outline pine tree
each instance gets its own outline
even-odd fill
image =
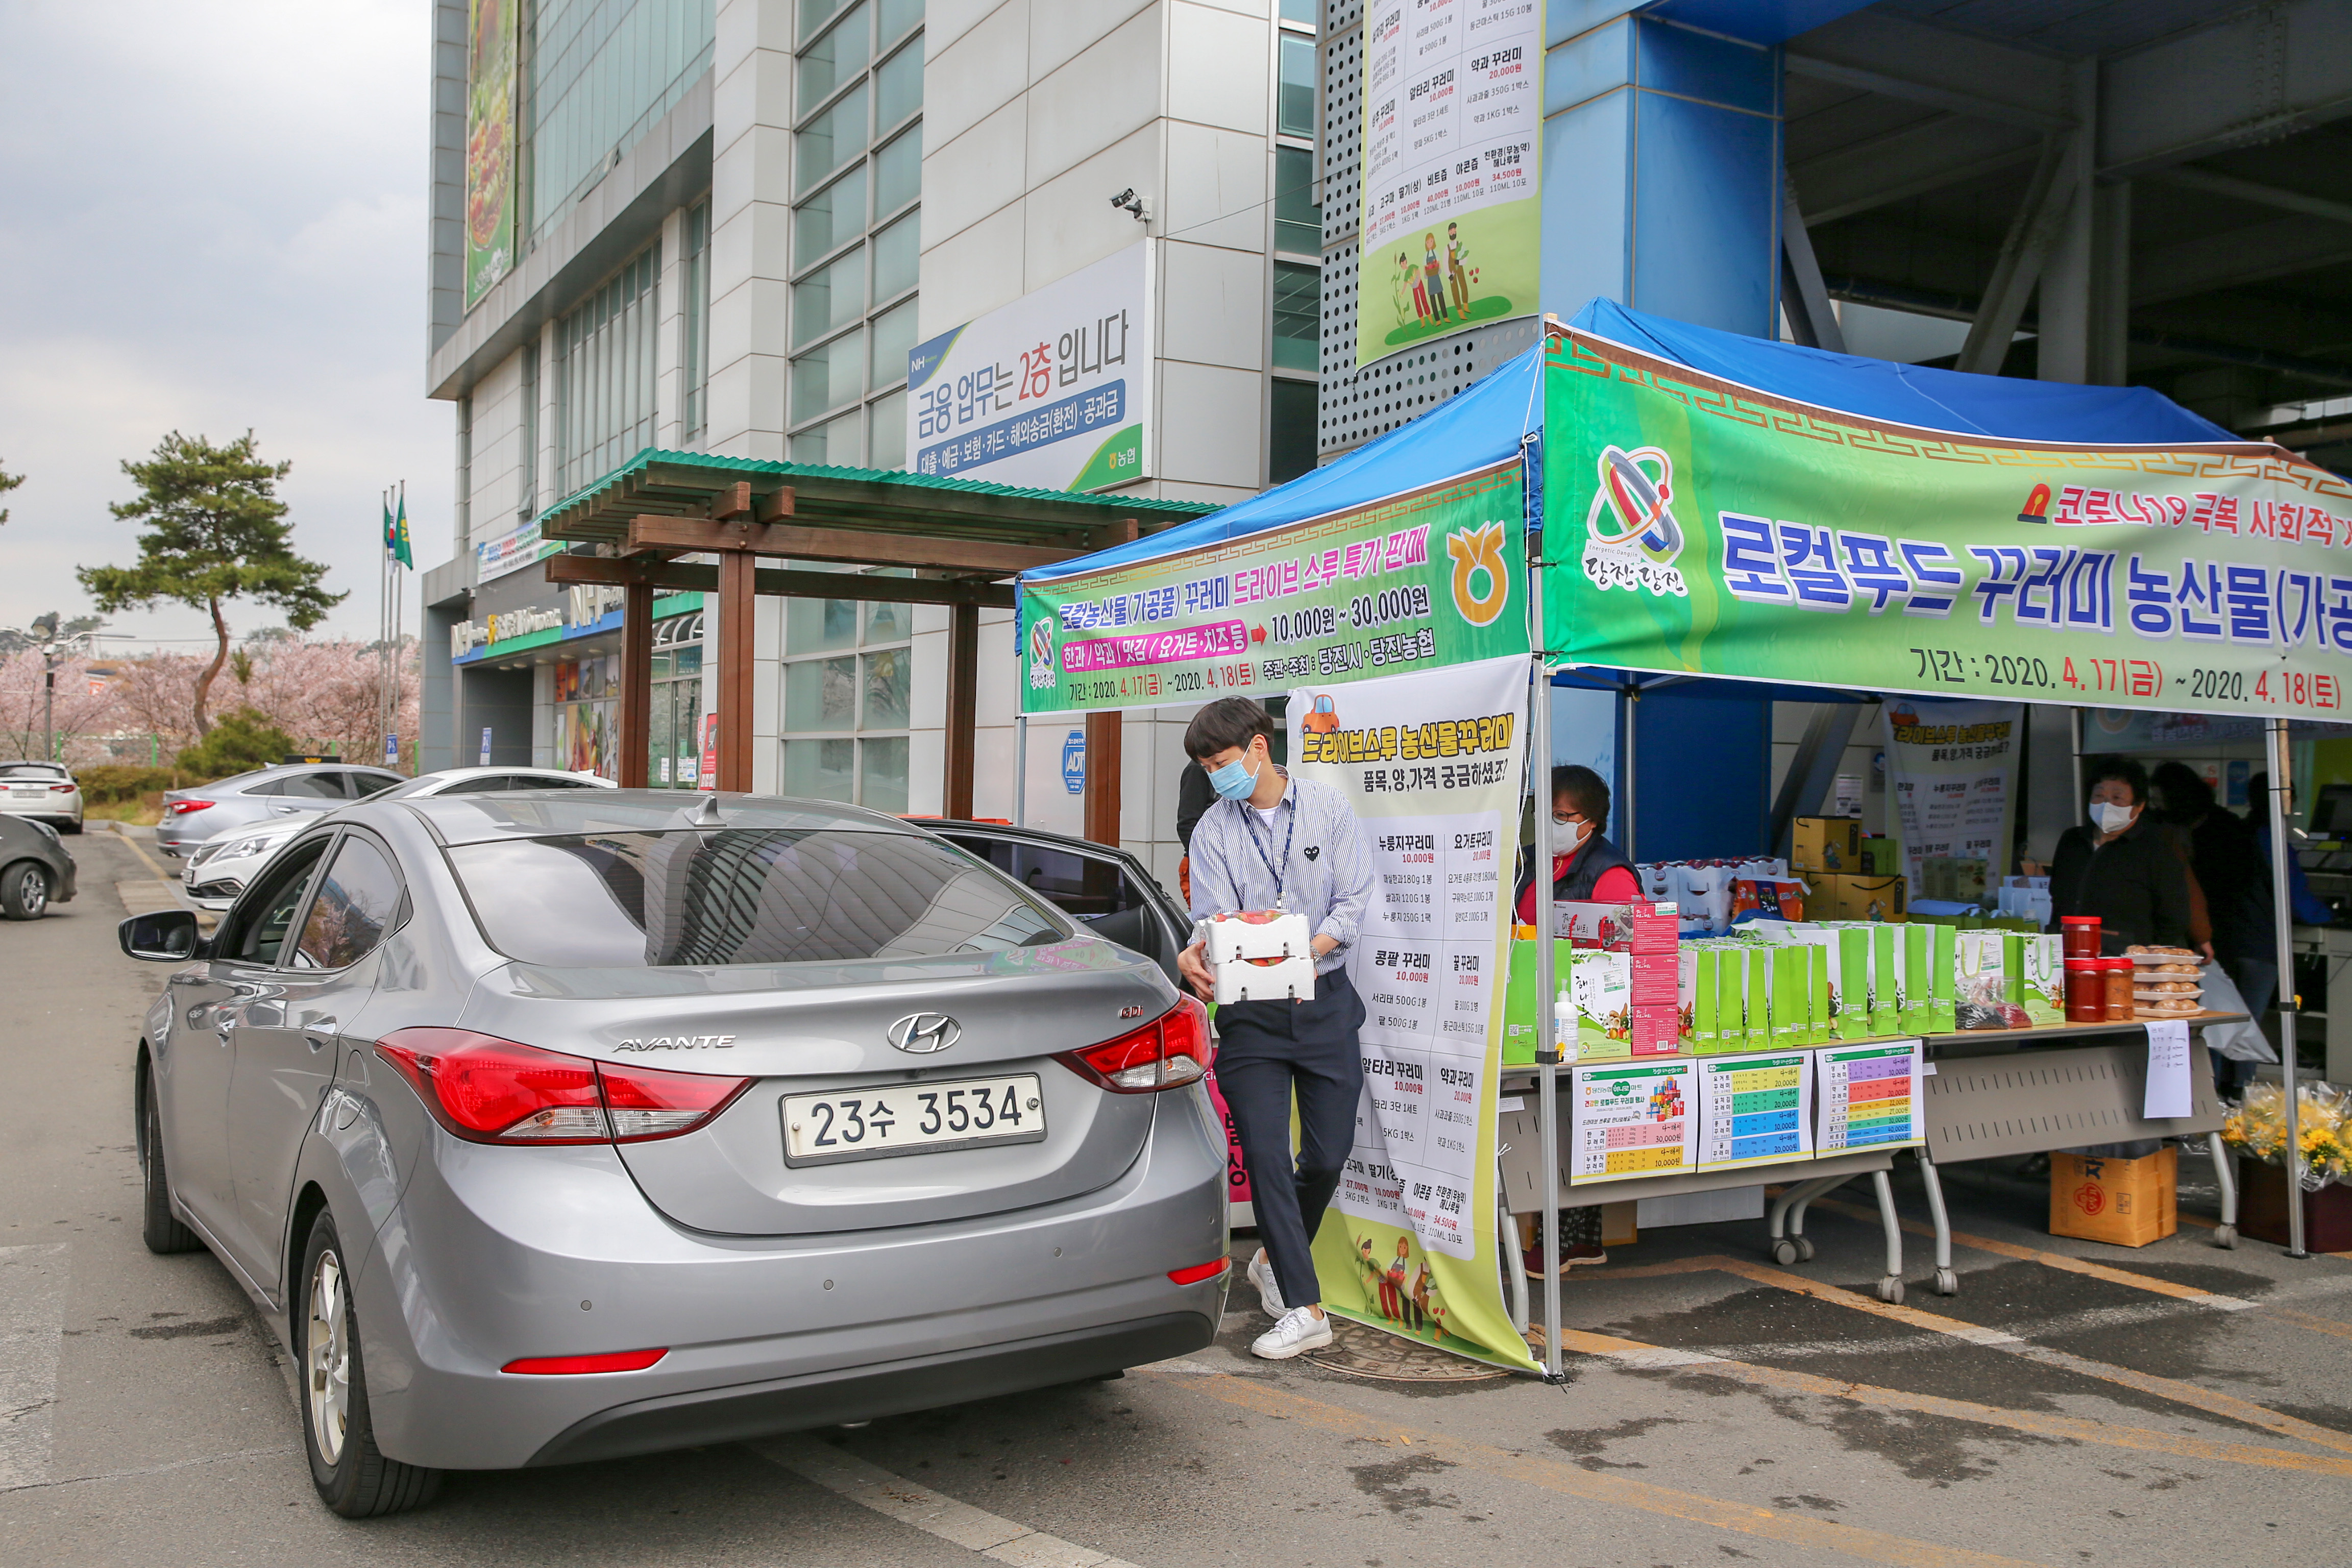
[[[108,507],[117,519],[146,522],[136,565],[80,568],[77,577],[108,614],[167,600],[208,611],[217,640],[217,654],[195,684],[194,724],[199,738],[210,733],[205,706],[212,685],[229,658],[230,631],[222,605],[232,599],[253,599],[277,607],[298,632],[317,625],[345,595],[328,593],[319,584],[328,567],[293,553],[286,505],[275,494],[276,482],[290,471],[291,463],[260,461],[252,432],[220,447],[174,431],[165,435],[148,459],[121,464],[141,492],[137,500]]]

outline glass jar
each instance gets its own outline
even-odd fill
[[[2098,916],[2060,917],[2063,958],[2070,960],[2078,958],[2094,959],[2101,955],[2102,922]]]
[[[2105,977],[2099,959],[2069,957],[2064,960],[2065,996],[2065,1016],[2068,1023],[2093,1023],[2104,1021],[2105,1016]]]
[[[2129,957],[2106,957],[2097,961],[2102,973],[2105,1020],[2111,1022],[2129,1022],[2135,1019],[2134,973],[2136,966]]]

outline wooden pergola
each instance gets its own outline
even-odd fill
[[[980,608],[1014,605],[1013,574],[1100,550],[1215,510],[1213,504],[1017,489],[978,480],[648,449],[541,514],[542,538],[594,543],[596,552],[553,554],[544,563],[550,583],[610,584],[625,589],[617,740],[621,786],[647,784],[652,691],[652,607],[656,590],[698,590],[717,597],[718,646],[705,650],[706,671],[716,671],[717,789],[741,793],[752,787],[753,596],[839,597],[950,606],[944,815],[969,818],[972,811]],[[1088,716],[1086,833],[1091,840],[1118,843],[1119,715]],[[912,569],[913,577],[882,577],[758,566],[759,557]],[[679,560],[680,556],[715,554],[717,564]]]

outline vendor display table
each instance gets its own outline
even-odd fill
[[[1934,1225],[1936,1291],[1955,1295],[1958,1280],[1951,1261],[1951,1229],[1937,1175],[1938,1165],[2050,1152],[2089,1145],[2205,1134],[2212,1152],[2222,1208],[2215,1245],[2235,1246],[2238,1193],[2219,1133],[2224,1112],[2215,1090],[2200,1033],[2205,1026],[2243,1020],[2242,1013],[2190,1015],[2192,1114],[2181,1119],[2144,1118],[2147,1036],[2141,1024],[2092,1024],[1924,1035],[1922,1101],[1925,1145],[1916,1148]],[[1803,1234],[1804,1212],[1814,1199],[1857,1175],[1871,1175],[1885,1237],[1885,1272],[1876,1287],[1881,1300],[1898,1304],[1904,1296],[1901,1232],[1889,1178],[1895,1149],[1843,1151],[1817,1159],[1613,1181],[1571,1184],[1563,1138],[1559,1180],[1561,1206],[1570,1208],[1776,1183],[1783,1185],[1769,1212],[1768,1237],[1773,1258],[1783,1266],[1811,1259],[1813,1248]],[[1497,1136],[1503,1207],[1511,1215],[1540,1213],[1545,1182],[1539,1157],[1542,1142],[1533,1068],[1508,1069],[1502,1093],[1524,1097],[1526,1104],[1500,1113]],[[1566,1128],[1570,1113],[1563,1090],[1559,1118]]]

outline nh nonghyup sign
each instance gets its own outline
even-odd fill
[[[1146,477],[1150,449],[1153,295],[1150,243],[1141,242],[910,350],[908,448],[913,470],[1032,488],[1079,491],[1116,489]]]

